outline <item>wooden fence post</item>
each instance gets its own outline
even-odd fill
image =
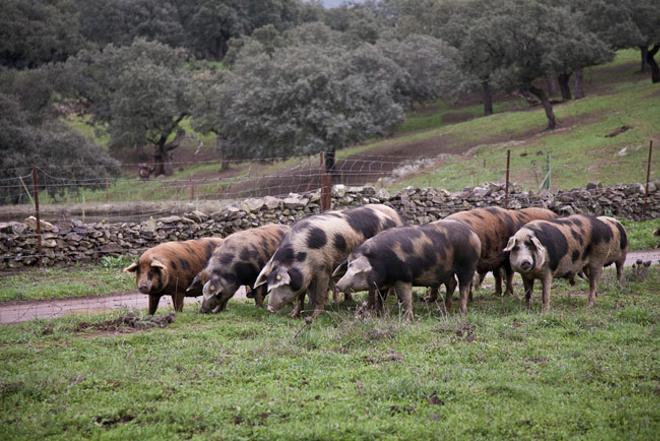
[[[41,255],[42,249],[41,227],[40,222],[39,194],[39,176],[36,167],[32,167],[32,172],[33,190],[35,211],[36,225],[37,247],[38,255]]]
[[[505,188],[505,200],[504,204],[506,209],[508,209],[509,205],[509,188],[510,166],[510,150],[507,150],[506,163],[506,167]]]

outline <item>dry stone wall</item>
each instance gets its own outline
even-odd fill
[[[0,270],[41,264],[45,266],[96,261],[107,255],[138,255],[145,249],[166,241],[191,239],[209,236],[225,236],[234,232],[272,222],[290,224],[303,217],[320,211],[320,196],[319,191],[302,195],[292,194],[285,198],[268,197],[244,200],[212,214],[198,211],[139,222],[111,223],[83,223],[77,220],[57,225],[41,221],[41,250],[39,252],[35,218],[30,218],[23,222],[0,222]],[[333,207],[337,209],[358,206],[369,203],[384,203],[398,210],[410,223],[421,224],[436,220],[455,212],[476,207],[503,206],[505,197],[502,184],[488,184],[480,187],[468,188],[461,192],[450,192],[439,189],[408,188],[395,193],[372,187],[350,187],[336,186],[333,190]],[[660,193],[656,182],[649,189],[648,207],[644,211],[645,197],[644,188],[640,185],[619,185],[607,187],[591,184],[582,189],[553,192],[524,192],[513,186],[509,200],[509,208],[519,208],[533,206],[548,208],[562,215],[581,213],[612,216],[637,220],[660,218]]]

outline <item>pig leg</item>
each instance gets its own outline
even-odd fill
[[[367,304],[367,308],[371,310],[375,310],[376,308],[376,290],[378,290],[374,287],[370,287],[368,290]]]
[[[403,310],[403,318],[408,321],[412,321],[414,316],[413,315],[412,289],[412,285],[410,283],[400,282],[395,283],[395,290],[400,303],[401,303]]]
[[[324,271],[317,274],[315,282],[310,292],[310,298],[314,308],[311,318],[313,320],[315,319],[323,313],[325,309],[325,305],[327,298],[330,276],[327,272]]]
[[[499,297],[500,296],[502,296],[502,273],[501,268],[497,268],[492,271],[495,281],[495,295]]]
[[[506,288],[505,295],[513,295],[513,279],[514,273],[510,267],[509,265],[505,265],[504,268],[505,275],[506,279]]]
[[[455,274],[458,281],[459,292],[461,297],[460,310],[462,314],[467,314],[467,309],[468,299],[472,289],[473,282],[475,270],[473,266],[472,268],[463,269]]]
[[[266,289],[267,289],[265,285],[262,285],[252,291],[253,295],[254,293],[255,305],[258,307],[263,308],[264,297],[266,296]]]
[[[178,292],[172,296],[175,312],[179,312],[183,311],[184,301],[184,293],[178,293]]]
[[[595,299],[597,296],[597,284],[602,272],[602,267],[590,267],[588,276],[589,280],[589,294],[588,307],[593,307],[595,303]]]
[[[622,287],[624,284],[624,269],[625,257],[615,262],[617,275],[617,278],[619,286]]]
[[[339,291],[336,287],[334,283],[331,280],[330,282],[330,288],[332,292],[333,303],[337,304],[339,301]]]
[[[149,295],[148,314],[151,315],[155,314],[156,311],[159,303],[160,297],[159,295]]]
[[[487,273],[488,272],[478,272],[476,276],[475,275],[475,280],[473,286],[475,290],[479,289],[481,286],[484,280]]]
[[[535,279],[531,278],[523,277],[523,284],[525,292],[525,300],[527,308],[531,307],[530,306],[530,302],[533,291],[534,283]]]
[[[304,309],[305,292],[302,292],[294,302],[294,306],[290,314],[289,313],[290,318],[299,318],[301,313]]]
[[[453,275],[445,285],[446,292],[445,295],[445,307],[448,313],[449,312],[452,304],[453,294],[457,286],[457,281]]]
[[[542,312],[548,312],[550,309],[550,295],[552,280],[552,274],[546,274],[542,280],[542,302],[543,304],[542,308]]]
[[[427,292],[428,294],[426,298],[423,300],[427,303],[432,303],[436,302],[438,297],[439,291],[439,287],[430,287]]]
[[[344,303],[353,303],[353,300],[351,292],[344,292]]]

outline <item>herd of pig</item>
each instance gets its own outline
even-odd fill
[[[246,286],[248,294],[260,307],[268,295],[268,311],[276,312],[293,303],[292,317],[299,316],[304,308],[305,296],[309,297],[313,319],[323,313],[329,292],[343,292],[347,299],[356,291],[368,291],[367,307],[377,313],[382,312],[384,301],[389,293],[397,295],[405,319],[413,319],[412,286],[428,287],[431,293],[426,301],[436,301],[441,284],[446,287],[445,306],[450,311],[454,289],[459,286],[461,313],[466,313],[475,283],[479,285],[488,271],[494,274],[496,293],[501,295],[503,278],[506,292],[512,295],[514,271],[521,274],[528,306],[536,279],[541,279],[543,311],[550,308],[550,291],[553,278],[567,278],[573,284],[576,275],[589,280],[588,306],[593,306],[602,268],[615,263],[619,284],[623,277],[623,266],[627,251],[627,235],[621,224],[613,218],[576,215],[560,218],[553,211],[537,208],[510,210],[497,207],[479,208],[453,214],[442,220],[419,226],[405,225],[400,215],[389,206],[373,204],[351,209],[326,212],[304,218],[291,226],[271,224],[238,232],[225,237],[163,243],[144,252],[136,262],[124,270],[135,273],[139,292],[149,295],[149,314],[154,314],[163,295],[171,295],[175,310],[182,311],[184,296],[203,296],[201,312],[218,312],[225,309],[229,300],[241,286]]]

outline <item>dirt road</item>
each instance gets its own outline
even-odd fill
[[[77,298],[45,301],[21,302],[11,302],[0,305],[0,324],[16,323],[36,319],[48,319],[60,317],[69,314],[97,313],[101,311],[124,308],[133,309],[145,309],[148,305],[148,296],[136,293],[123,293],[109,296]],[[650,261],[654,264],[660,263],[660,250],[652,250],[648,251],[632,252],[627,255],[626,265],[630,266],[638,260]],[[159,311],[170,309],[172,305],[170,297],[163,297],[160,302]],[[201,297],[197,298],[186,298],[186,305],[194,305],[198,306],[201,302]],[[232,300],[242,300],[246,298],[244,289],[240,289]]]
[[[148,305],[148,296],[137,293],[119,293],[114,295],[99,297],[88,297],[41,301],[21,302],[11,302],[0,305],[0,324],[17,323],[37,319],[51,319],[70,314],[81,314],[96,313],[107,310],[126,308],[131,309],[146,309]],[[171,297],[167,296],[160,299],[159,312],[173,308]],[[197,307],[201,304],[201,298],[185,298],[185,304]],[[233,299],[246,300],[245,291],[242,287],[235,295]]]

